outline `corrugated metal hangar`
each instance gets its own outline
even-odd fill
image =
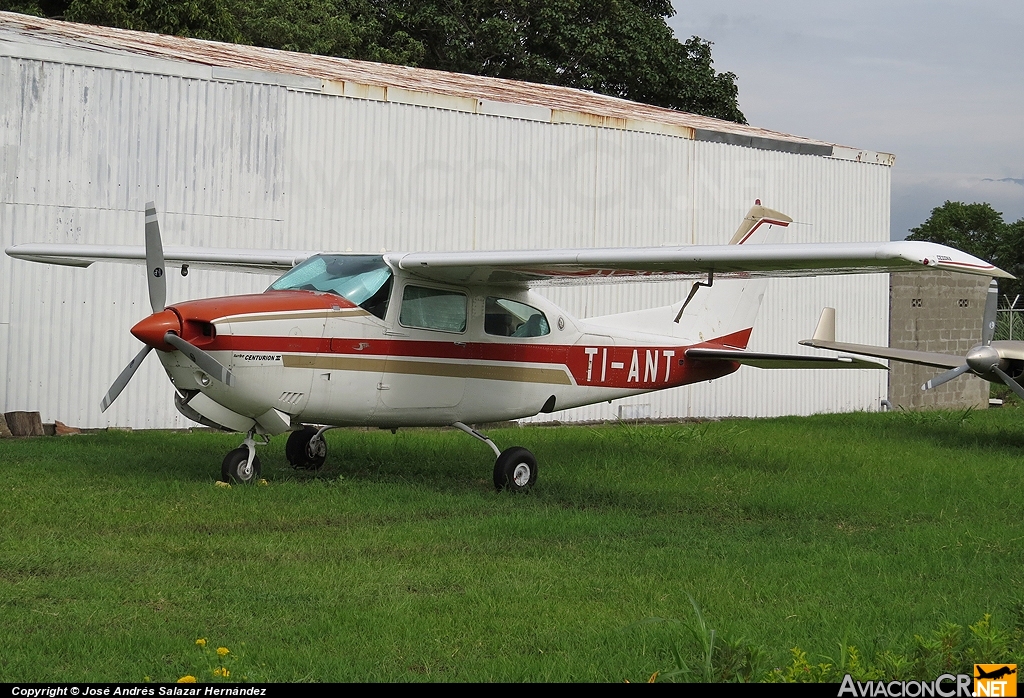
[[[893,157],[569,89],[79,25],[0,12],[0,247],[29,242],[142,244],[145,201],[156,200],[165,244],[371,252],[726,243],[755,199],[794,218],[788,242],[887,241]],[[142,268],[114,264],[74,270],[0,258],[0,411],[39,410],[44,418],[81,426],[180,427],[192,425],[172,407],[172,389],[156,361],[149,362],[108,412],[100,414],[99,399],[140,346],[127,330],[150,311]],[[884,371],[765,371],[747,367],[722,380],[550,415],[563,420],[626,418],[757,416],[876,409],[887,393]],[[843,336],[862,343],[888,343],[888,275],[772,280],[749,348],[790,353],[811,332],[823,304],[837,307]],[[541,292],[581,318],[667,304],[685,297],[689,284],[649,282],[607,286],[552,288]],[[195,271],[169,280],[169,301],[264,290],[270,277]]]

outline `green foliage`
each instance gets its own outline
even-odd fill
[[[986,613],[979,621],[964,628],[956,623],[943,622],[927,636],[915,635],[909,647],[876,647],[868,659],[858,647],[843,640],[838,643],[839,656],[813,659],[799,645],[789,649],[790,661],[783,667],[765,670],[767,659],[775,648],[755,647],[743,639],[728,640],[711,628],[695,601],[689,597],[696,618],[693,623],[655,618],[645,622],[669,624],[684,630],[682,642],[675,636],[668,638],[668,649],[674,666],[658,672],[652,679],[708,683],[719,682],[840,683],[847,673],[856,681],[929,680],[945,673],[971,674],[975,663],[1019,663],[1024,656],[1024,630],[1021,626],[1021,603],[1014,606],[1017,619],[1011,631],[993,625],[991,614]]]
[[[391,31],[385,27],[383,16],[368,0],[309,0],[303,3],[292,0],[232,0],[235,4],[235,12],[246,43],[269,48],[406,65],[419,65],[424,55],[424,46],[400,28]]]
[[[230,0],[71,0],[64,13],[64,19],[70,21],[218,41],[246,43]]]
[[[932,680],[944,673],[972,674],[975,663],[1019,663],[1024,657],[1024,638],[1019,627],[1007,632],[993,625],[991,615],[986,613],[978,622],[968,626],[965,634],[963,627],[954,623],[944,622],[927,636],[914,635],[912,647],[908,650],[887,648],[876,652],[871,661],[865,661],[857,647],[840,643],[842,659],[837,662],[830,659],[815,663],[807,658],[807,653],[798,647],[791,648],[792,661],[785,668],[776,668],[765,677],[766,681],[796,683],[839,683],[847,673],[856,681]]]
[[[1000,293],[1007,295],[1012,299],[1024,289],[1024,218],[1009,225],[1004,222],[1002,214],[994,209],[987,203],[966,203],[947,201],[943,205],[933,209],[929,218],[920,227],[912,228],[908,240],[928,241],[951,246],[990,262],[1018,277],[1016,280],[999,279]]]
[[[38,0],[0,0],[0,11],[12,12],[41,17],[49,16],[47,12],[43,10]]]
[[[425,47],[422,67],[573,87],[675,109],[679,109],[744,123],[744,118],[738,107],[734,73],[714,73],[710,44],[696,37],[680,44],[664,20],[675,13],[669,0],[425,0],[377,0],[385,36],[404,31]]]
[[[742,638],[732,639],[723,638],[707,623],[699,606],[693,598],[688,596],[695,618],[692,623],[671,619],[652,618],[645,623],[663,623],[685,630],[682,643],[678,643],[676,638],[669,639],[669,648],[674,667],[658,672],[651,679],[661,680],[710,683],[738,681],[747,682],[759,680],[765,673],[764,667],[767,663],[767,655],[759,648],[755,647]]]
[[[236,683],[243,682],[252,682],[257,680],[250,673],[243,669],[244,663],[239,653],[223,646],[214,647],[204,636],[195,640],[194,645],[197,649],[198,657],[192,666],[199,667],[175,680],[179,683],[220,682]],[[169,677],[162,677],[157,676],[156,680],[169,683]],[[154,677],[146,675],[145,682],[153,681]]]
[[[0,8],[72,21],[318,54],[383,62],[577,88],[664,107],[745,123],[737,101],[736,75],[715,72],[709,43],[695,36],[680,43],[665,21],[675,13],[670,0],[225,0],[0,0]]]

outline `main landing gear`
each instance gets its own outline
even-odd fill
[[[323,466],[327,453],[327,445],[322,433],[327,431],[327,427],[319,429],[305,424],[302,429],[292,432],[289,436],[286,446],[286,458],[292,466],[298,469],[305,469],[316,470]]]
[[[537,480],[538,471],[536,458],[528,449],[521,447],[513,447],[500,451],[491,439],[461,422],[456,422],[451,425],[487,444],[493,450],[497,457],[494,465],[493,480],[496,489],[514,492],[522,492],[527,491],[533,487]]]

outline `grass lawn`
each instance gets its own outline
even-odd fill
[[[330,431],[328,464],[316,474],[288,468],[281,436],[259,452],[268,486],[217,488],[221,460],[241,437],[211,433],[109,432],[81,436],[0,441],[0,681],[168,681],[190,673],[208,681],[216,646],[228,647],[231,677],[262,681],[622,681],[638,681],[675,665],[671,648],[698,660],[698,646],[680,625],[650,619],[695,620],[692,598],[721,643],[741,639],[760,652],[761,670],[788,665],[795,645],[813,661],[839,661],[841,644],[854,644],[867,656],[910,649],[915,634],[927,636],[946,621],[965,626],[988,614],[1007,632],[1020,623],[1024,558],[1021,494],[1024,489],[1024,410],[1011,408],[970,413],[855,414],[691,424],[503,429],[489,433],[501,447],[522,444],[537,454],[540,476],[536,490],[523,497],[492,491],[492,453],[483,445],[454,430]]]

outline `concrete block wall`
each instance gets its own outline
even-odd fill
[[[989,278],[942,272],[894,273],[890,275],[890,347],[964,355],[970,348],[981,342],[984,309]],[[989,383],[969,373],[932,390],[922,391],[920,385],[945,370],[892,361],[889,382],[889,399],[895,408],[912,409],[953,409],[971,406],[983,408],[988,406]]]

